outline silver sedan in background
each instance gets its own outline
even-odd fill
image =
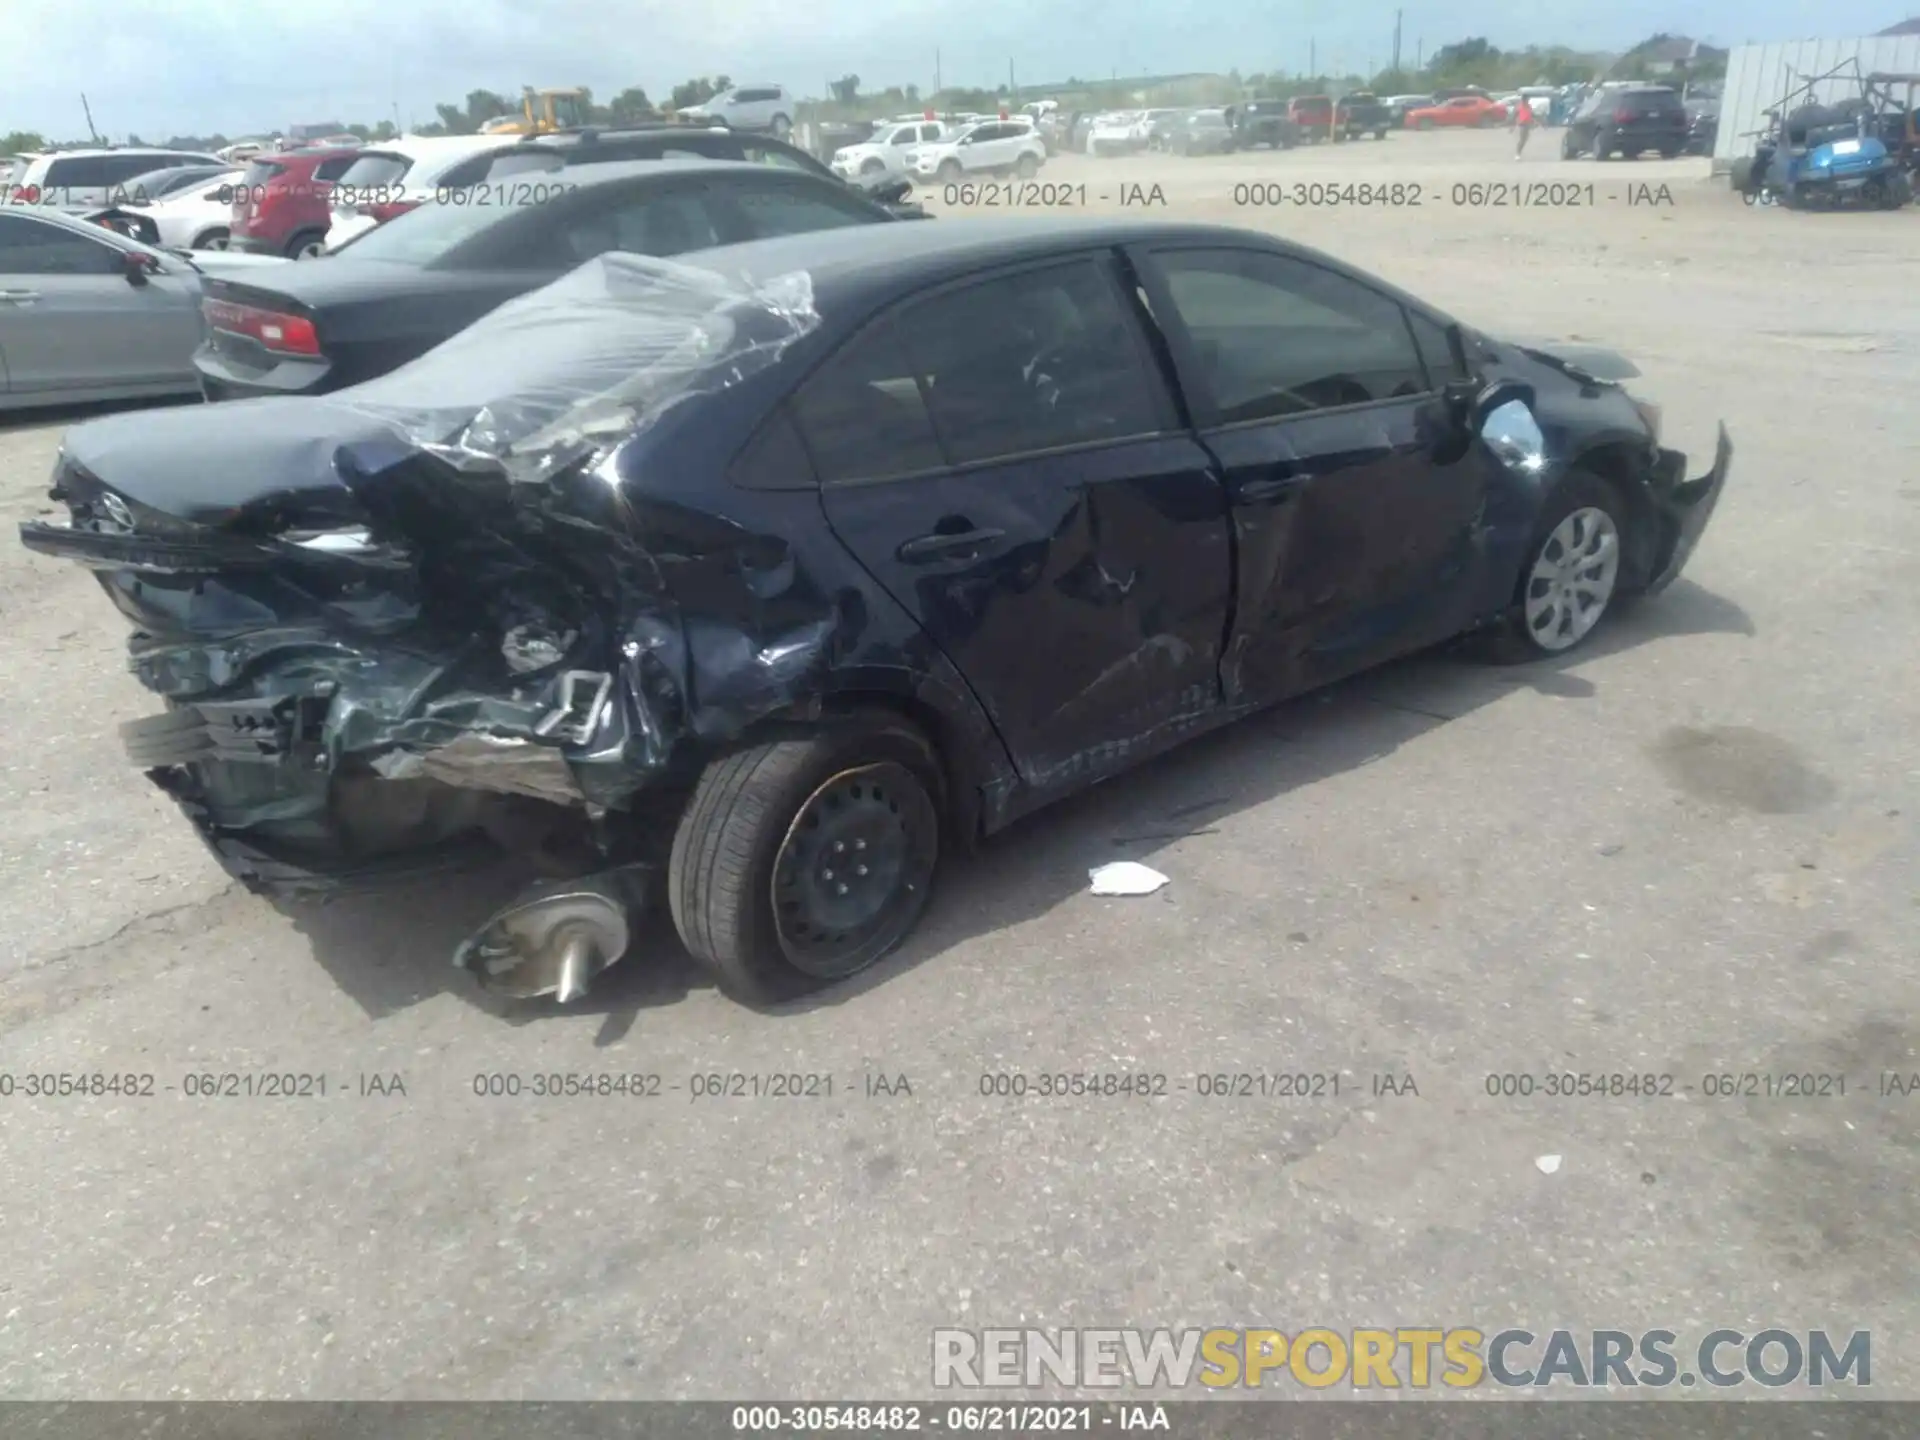
[[[190,358],[202,338],[201,275],[290,263],[282,259],[223,252],[193,256],[159,249],[85,219],[38,207],[0,207],[0,411],[73,403],[194,394],[201,388]]]

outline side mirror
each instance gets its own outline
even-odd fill
[[[138,251],[126,251],[122,257],[125,277],[128,283],[137,288],[149,284],[149,278],[158,268],[157,263],[150,256]]]
[[[1536,395],[1532,386],[1517,380],[1503,379],[1481,388],[1475,393],[1471,408],[1472,419],[1475,430],[1483,430],[1491,417],[1517,404],[1531,414]]]

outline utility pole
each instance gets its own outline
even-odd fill
[[[1018,93],[1013,60],[1010,56],[1008,63],[1009,87],[1009,96],[1010,102],[1017,102]]]
[[[937,96],[943,91],[941,58],[941,51],[936,47],[935,66],[935,80],[934,91]]]
[[[102,139],[95,127],[88,100],[83,91],[81,97],[83,109],[88,126],[90,139],[97,143]]]
[[[1416,47],[1416,72],[1424,68],[1423,56],[1424,52],[1424,43],[1423,36],[1417,40]]]
[[[1395,24],[1393,34],[1391,69],[1398,76],[1401,58],[1402,20],[1403,12],[1396,10]]]
[[[1318,75],[1317,58],[1317,42],[1310,38],[1309,75],[1309,80],[1317,79]]]

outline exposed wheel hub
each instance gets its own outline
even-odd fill
[[[782,947],[795,967],[814,974],[848,973],[863,966],[873,947],[891,944],[900,916],[913,913],[930,878],[937,851],[936,822],[931,802],[917,779],[902,766],[890,763],[843,772],[823,784],[801,809],[777,857],[774,869],[774,908]]]

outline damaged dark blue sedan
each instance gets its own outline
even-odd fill
[[[658,260],[611,254],[501,309],[401,371],[324,398],[270,399],[89,422],[69,434],[52,491],[71,519],[21,528],[29,548],[89,565],[133,627],[132,667],[166,710],[125,727],[130,757],[181,804],[229,872],[266,894],[333,887],[512,850],[548,875],[461,947],[457,959],[502,994],[574,996],[627,949],[634,921],[661,896],[688,948],[736,996],[785,997],[855,974],[902,941],[923,912],[940,855],[1209,728],[1464,631],[1495,631],[1520,652],[1552,656],[1581,643],[1617,599],[1670,584],[1699,542],[1729,471],[1728,437],[1700,478],[1660,442],[1659,411],[1620,388],[1625,362],[1500,343],[1333,259],[1258,234],[1204,226],[1020,220],[847,228]]]

